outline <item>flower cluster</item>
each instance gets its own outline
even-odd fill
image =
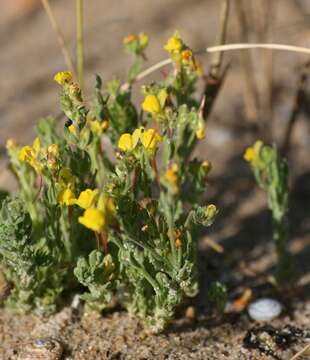
[[[140,33],[138,34],[131,34],[127,36],[123,39],[123,42],[125,46],[127,51],[132,54],[138,55],[143,53],[149,43],[149,37],[144,33]]]
[[[199,74],[201,74],[201,68],[199,64],[195,58],[191,49],[186,46],[180,36],[178,30],[167,42],[163,48],[170,54],[171,58],[176,64],[181,66],[190,68],[191,70],[195,71]]]

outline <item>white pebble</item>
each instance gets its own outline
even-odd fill
[[[282,310],[282,306],[278,301],[268,298],[263,298],[257,300],[253,302],[249,305],[248,310],[249,315],[253,320],[262,321],[269,321],[279,316]]]
[[[81,303],[81,298],[80,296],[82,295],[78,294],[75,294],[71,303],[71,307],[74,309],[78,309]]]

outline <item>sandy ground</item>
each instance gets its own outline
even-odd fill
[[[243,347],[243,339],[247,331],[255,325],[244,312],[238,315],[229,313],[223,318],[215,317],[206,304],[206,288],[211,278],[219,278],[229,287],[231,301],[247,287],[253,288],[255,298],[266,294],[278,297],[285,306],[282,316],[271,324],[281,327],[289,323],[304,329],[310,326],[309,272],[310,228],[309,215],[310,209],[309,110],[305,109],[294,130],[292,151],[289,158],[291,169],[291,248],[296,256],[298,281],[293,291],[277,294],[267,285],[274,263],[270,241],[270,223],[263,193],[254,190],[254,182],[242,158],[243,149],[257,137],[250,128],[245,105],[247,96],[240,53],[230,53],[224,58],[231,63],[231,67],[208,124],[206,140],[198,150],[199,155],[212,160],[213,168],[207,195],[208,201],[216,203],[221,210],[218,220],[207,235],[224,247],[224,254],[217,254],[207,246],[206,237],[201,240],[201,293],[193,303],[197,314],[195,320],[186,319],[182,308],[175,323],[161,336],[146,336],[138,323],[122,311],[112,312],[98,319],[66,308],[50,319],[46,327],[42,326],[46,321],[27,316],[14,316],[5,310],[0,312],[0,359],[16,359],[24,344],[40,336],[57,336],[65,347],[64,359],[268,359],[275,358]],[[63,59],[45,14],[35,1],[24,0],[23,7],[14,7],[17,1],[7,2],[0,14],[0,169],[0,189],[14,189],[15,185],[6,167],[5,142],[8,137],[12,137],[22,144],[30,142],[34,136],[32,126],[39,117],[59,114],[56,84],[52,80],[54,73],[64,68]],[[88,0],[85,17],[86,31],[86,97],[91,94],[94,74],[99,73],[105,81],[115,76],[125,79],[125,69],[130,65],[130,58],[123,55],[121,41],[126,34],[143,31],[151,36],[148,65],[167,57],[161,46],[175,29],[179,29],[189,45],[196,50],[215,43],[220,0],[118,0],[112,1]],[[287,122],[292,106],[300,67],[307,58],[302,55],[274,52],[272,113],[274,134],[280,137]],[[310,47],[310,10],[309,1],[274,0],[270,41]],[[74,0],[54,0],[52,5],[66,38],[70,51],[74,56]],[[266,52],[251,52],[255,66],[254,78],[257,82],[260,95],[264,95],[266,83]],[[305,345],[305,341],[300,339],[286,349],[274,348],[280,359],[288,359]],[[233,0],[227,41],[232,42],[240,41]],[[250,41],[261,40],[254,21],[251,25]],[[201,58],[205,68],[210,63],[210,56]],[[255,13],[259,1],[251,0]],[[265,109],[263,101],[259,109]]]

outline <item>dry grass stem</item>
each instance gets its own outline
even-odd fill
[[[245,89],[244,93],[245,105],[246,114],[250,121],[257,123],[258,119],[259,105],[259,92],[257,87],[257,83],[254,76],[255,72],[255,66],[250,52],[244,52],[241,57],[241,62],[243,70],[244,78]],[[235,5],[239,26],[240,37],[241,41],[245,43],[249,43],[250,41],[249,15],[251,14],[251,8],[245,4],[243,0],[236,0]]]
[[[41,2],[46,12],[52,27],[57,37],[57,40],[61,49],[67,68],[74,74],[76,73],[75,72],[72,60],[69,52],[66,46],[63,34],[59,25],[55,17],[50,5],[49,0],[41,0]]]
[[[220,17],[220,26],[218,34],[217,45],[221,45],[225,44],[227,31],[229,14],[230,4],[230,0],[224,0],[222,5]],[[223,60],[223,52],[215,52],[211,66],[211,68],[210,73],[213,78],[218,78]]]
[[[240,43],[236,43],[234,44],[229,44],[216,46],[208,47],[206,49],[194,52],[194,54],[199,55],[206,53],[210,53],[228,51],[244,50],[253,49],[263,49],[288,51],[305,54],[310,54],[310,48],[295,46],[291,45],[277,44],[271,44],[265,43],[267,44],[254,43],[250,44]],[[135,83],[150,75],[156,71],[164,67],[173,63],[174,62],[170,59],[165,59],[155,64],[138,74],[135,79]],[[124,89],[130,84],[126,83],[122,85]]]
[[[302,350],[297,353],[291,358],[288,360],[295,360],[299,359],[301,360],[301,357],[308,356],[310,355],[310,344],[306,345],[308,346],[305,346]]]
[[[293,129],[301,112],[302,112],[303,106],[307,99],[306,89],[307,85],[310,68],[310,60],[304,64],[300,73],[298,84],[296,92],[293,106],[288,123],[287,127],[284,134],[282,145],[282,152],[284,156],[288,154],[290,148],[291,140],[293,132]]]
[[[274,86],[273,82],[274,58],[273,52],[266,50],[261,53],[261,58],[263,74],[260,76],[261,82],[260,86],[259,99],[260,106],[259,113],[261,134],[261,138],[268,142],[272,142],[273,136],[273,105],[274,95],[273,90]],[[276,21],[276,4],[268,0],[264,0],[259,3],[258,9],[261,14],[255,18],[257,25],[257,31],[259,42],[267,42],[272,43],[273,39],[273,25]]]
[[[84,86],[84,29],[83,8],[83,0],[76,0],[76,6],[77,28],[77,64],[79,83],[82,90],[83,90]]]
[[[224,253],[224,249],[222,245],[219,244],[211,238],[210,237],[206,237],[208,238],[205,238],[205,243],[212,249],[216,252],[222,254]]]

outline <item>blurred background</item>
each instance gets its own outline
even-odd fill
[[[233,151],[236,156],[257,137],[265,136],[268,141],[281,143],[289,121],[295,101],[301,74],[306,69],[307,55],[276,51],[252,50],[225,53],[225,61],[230,67],[207,126],[207,138],[199,151],[215,163],[215,175],[220,173]],[[59,88],[52,78],[55,73],[66,68],[59,45],[40,0],[2,0],[0,18],[0,45],[1,49],[0,64],[0,188],[11,189],[15,186],[6,168],[5,143],[7,138],[14,138],[20,145],[30,142],[34,138],[33,125],[39,118],[49,115],[59,115],[58,94]],[[85,8],[86,97],[90,97],[94,84],[94,74],[99,73],[105,81],[117,76],[125,81],[126,71],[131,63],[131,58],[123,52],[122,40],[126,35],[143,31],[149,35],[151,40],[147,53],[149,66],[167,57],[162,45],[177,28],[187,44],[195,50],[216,44],[220,23],[219,19],[223,0],[113,0],[87,0]],[[226,42],[269,42],[291,44],[310,47],[310,0],[231,0]],[[76,50],[75,0],[50,0],[50,4],[63,33],[68,48],[74,60]],[[292,133],[293,156],[298,162],[303,172],[307,166],[309,171],[308,150],[305,146],[309,141],[309,105],[303,104]],[[211,55],[205,55],[200,58],[206,73],[210,64]],[[146,82],[163,75],[159,72],[149,77]],[[265,130],[264,134],[254,131],[258,128]],[[309,96],[309,87],[304,90]]]

